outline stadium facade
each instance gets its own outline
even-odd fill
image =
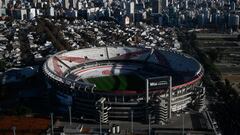
[[[161,122],[166,122],[169,116],[169,113],[174,113],[190,106],[200,109],[204,106],[205,89],[201,87],[201,82],[204,72],[202,65],[192,57],[188,55],[170,50],[132,47],[99,47],[97,48],[88,48],[77,50],[60,52],[48,58],[43,67],[44,72],[52,85],[56,88],[57,96],[60,102],[65,105],[71,105],[75,113],[83,116],[97,119],[101,118],[101,122],[106,123],[112,119],[121,119],[129,120],[133,116],[135,120],[143,121],[150,115],[152,120],[158,123]],[[150,88],[147,92],[149,99],[147,101],[145,82],[148,78],[160,77],[162,76],[171,76],[172,80],[171,89],[169,87],[160,87],[152,89]],[[101,87],[104,82],[98,82],[90,81],[91,78],[104,78],[105,77],[114,76],[114,85],[110,85],[107,90]],[[136,79],[126,77],[123,82],[118,76],[130,75],[129,74],[136,76]],[[119,85],[123,83],[127,83],[135,86],[121,88]],[[136,82],[139,78],[144,81]],[[170,89],[171,91],[171,99],[169,95]]]

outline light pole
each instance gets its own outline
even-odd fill
[[[183,129],[182,134],[183,135],[184,135],[184,113],[183,115],[183,119],[182,117],[183,124],[182,122],[183,127],[182,131]]]
[[[53,122],[53,113],[50,114],[51,118],[51,134],[54,135],[54,131]]]
[[[148,105],[149,99],[149,79],[146,79],[146,102]]]
[[[68,107],[69,111],[69,122],[71,126],[72,124],[72,117],[71,110],[71,106]]]
[[[14,125],[12,128],[13,131],[13,135],[16,135],[16,127]]]
[[[148,114],[148,119],[149,119],[148,123],[149,133],[148,134],[150,135],[151,133],[151,114]]]
[[[131,110],[131,131],[133,135],[133,110]]]
[[[171,104],[172,100],[171,102],[172,98],[172,76],[169,76],[169,97],[168,110],[169,111],[168,114],[169,114],[168,118],[171,119],[171,110],[172,110],[171,106],[172,102]]]
[[[100,135],[102,135],[102,131],[101,118],[101,111],[99,111],[99,119],[100,125],[99,126],[100,130],[99,128],[100,132]]]

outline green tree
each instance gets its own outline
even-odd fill
[[[12,110],[13,114],[18,115],[26,115],[32,113],[32,110],[29,108],[23,105],[20,105],[16,107]]]
[[[0,71],[4,71],[4,70],[6,66],[6,62],[4,60],[0,60]]]

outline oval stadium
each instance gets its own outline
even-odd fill
[[[205,90],[201,87],[201,82],[204,72],[202,65],[192,57],[188,55],[170,50],[133,47],[97,47],[95,48],[88,48],[71,51],[62,51],[48,58],[43,67],[44,72],[49,81],[56,90],[56,96],[63,105],[71,105],[75,113],[81,116],[97,119],[101,118],[102,122],[105,123],[112,119],[123,120],[130,120],[132,111],[135,120],[145,120],[149,113],[156,122],[165,122],[173,114],[188,107],[201,108],[203,104]]]

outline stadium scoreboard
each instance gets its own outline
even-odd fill
[[[149,101],[149,90],[155,90],[168,89],[168,114],[169,116],[167,117],[171,118],[171,107],[172,91],[172,77],[170,76],[161,76],[159,77],[154,77],[146,79],[146,103],[150,102]]]
[[[147,81],[147,85],[149,86],[147,86],[149,90],[157,90],[164,89],[168,89],[171,83],[171,76],[160,76],[162,77],[158,77],[148,78]]]
[[[162,76],[164,77],[160,77],[148,78],[148,86],[149,90],[154,90],[165,89],[169,88],[170,82],[171,84],[170,80],[170,76]]]

